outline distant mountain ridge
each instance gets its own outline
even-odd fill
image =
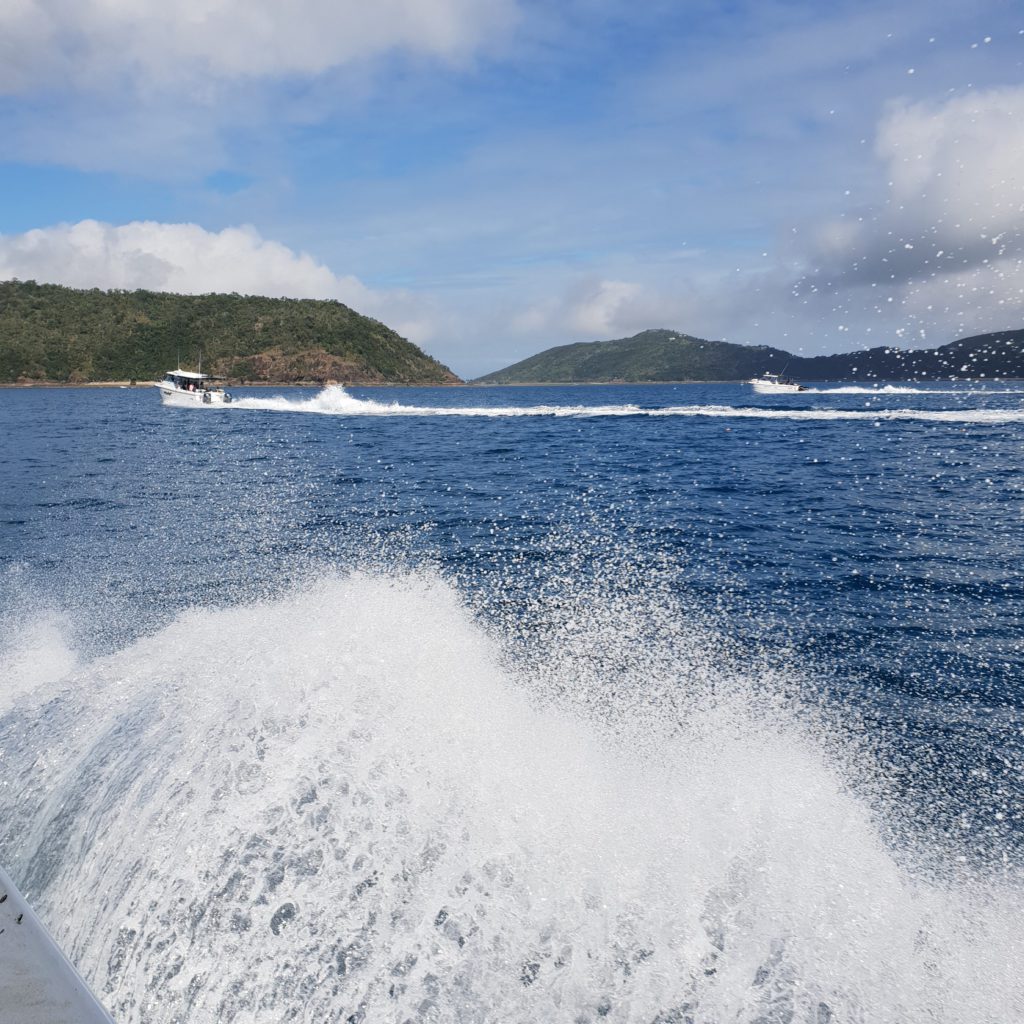
[[[455,374],[388,327],[335,301],[283,299],[233,294],[182,295],[164,292],[83,290],[32,282],[0,281],[0,383],[72,383],[155,378],[179,364],[192,369],[201,353],[204,371],[236,381],[287,383],[318,382],[438,384],[459,382]]]
[[[810,380],[926,380],[972,378],[1024,378],[1024,330],[1002,331],[965,338],[934,349],[910,350],[882,347],[857,352],[804,358],[774,347],[705,340],[667,329],[653,329],[623,339],[572,344],[551,348],[477,380],[486,384],[654,382],[682,381],[743,380],[769,372],[785,372],[789,376]]]

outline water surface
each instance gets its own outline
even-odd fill
[[[0,858],[119,1020],[1006,1021],[1022,1015],[1021,757],[1024,391],[1012,385],[821,385],[795,396],[759,396],[739,385],[308,390],[238,389],[229,409],[164,409],[151,389],[0,391],[1,746],[5,763]]]

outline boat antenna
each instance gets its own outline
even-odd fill
[[[202,351],[199,347],[198,366],[198,371],[201,375],[202,365]]]

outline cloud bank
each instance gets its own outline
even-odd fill
[[[221,292],[295,298],[336,299],[367,315],[374,316],[415,342],[425,342],[433,335],[436,313],[429,299],[400,290],[374,290],[352,275],[338,275],[306,253],[297,253],[279,242],[263,239],[253,227],[234,227],[211,233],[196,225],[135,222],[118,226],[87,220],[0,237],[0,279],[18,278],[82,288],[143,289],[190,294]]]
[[[328,121],[339,112],[365,106],[397,78],[392,71],[427,78],[440,68],[462,70],[492,47],[500,47],[518,19],[517,0],[289,0],[8,0],[0,5],[0,161],[45,164],[136,175],[163,182],[195,181],[220,169],[246,170],[251,161],[286,161],[289,132]]]
[[[16,0],[0,5],[0,93],[21,93],[38,88],[66,87],[92,92],[128,82],[139,88],[194,89],[202,79],[224,80],[317,75],[332,68],[399,50],[449,61],[466,59],[494,33],[507,27],[516,17],[512,0],[375,0],[372,4],[354,0],[192,0]]]
[[[850,303],[856,293],[874,290],[877,302],[895,306],[908,320],[903,330],[934,321],[973,330],[1015,326],[1024,312],[1024,87],[973,91],[941,103],[893,102],[879,124],[875,149],[887,172],[887,198],[881,206],[821,226],[805,259],[812,268],[799,286],[803,294],[822,291]]]

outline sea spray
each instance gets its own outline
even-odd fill
[[[0,699],[0,714],[23,695],[36,694],[67,676],[77,666],[78,658],[69,639],[70,624],[63,616],[45,613],[23,620],[11,615],[0,628],[0,634],[10,638],[10,642],[0,653],[0,679],[2,683],[2,695]]]
[[[842,737],[817,736],[777,675],[745,676],[713,630],[657,597],[624,602],[597,586],[543,634],[517,646],[512,617],[489,628],[470,613],[456,588],[429,572],[325,573],[282,597],[224,609],[196,608],[118,652],[51,673],[4,697],[0,734],[5,762],[0,856],[119,1021],[695,1021],[1006,1021],[1019,1016],[1024,987],[1015,968],[1024,954],[1022,886],[1014,873],[983,877],[916,871],[913,845],[929,840],[925,821],[882,830],[866,793],[883,764],[839,752]]]

